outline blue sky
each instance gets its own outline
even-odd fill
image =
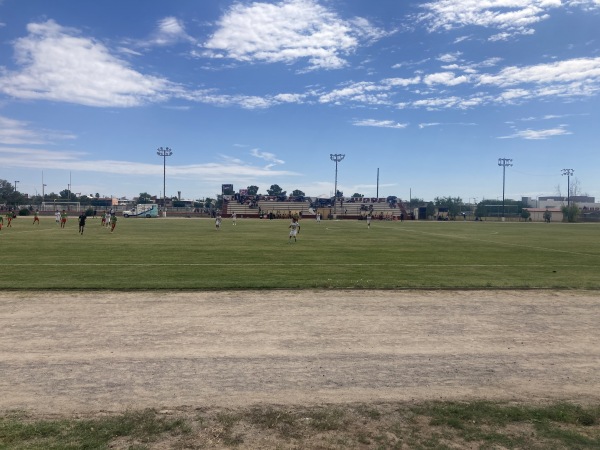
[[[514,166],[506,168],[506,197],[553,195],[568,190],[562,168],[574,169],[572,180],[582,192],[600,198],[599,156],[600,128],[600,0],[434,0],[427,2],[394,0],[172,1],[0,0],[0,178],[16,184],[20,193],[42,194],[42,178],[46,193],[64,190],[71,181],[73,193],[135,197],[138,193],[163,194],[163,159],[156,154],[157,147],[170,147],[174,154],[167,159],[166,195],[193,199],[216,196],[222,183],[233,183],[235,190],[256,184],[262,193],[276,183],[289,193],[297,188],[312,196],[333,195],[335,164],[329,159],[332,153],[346,154],[339,166],[338,187],[347,197],[356,192],[375,197],[379,170],[379,195],[431,199],[437,196],[459,196],[465,201],[502,198],[502,170],[497,159],[512,158]]]

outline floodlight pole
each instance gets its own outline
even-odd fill
[[[168,147],[162,148],[164,147],[159,147],[157,150],[157,155],[163,157],[163,209],[165,208],[166,200],[166,188],[165,190],[166,184],[166,158],[167,156],[171,156],[173,154],[172,150]]]
[[[568,182],[567,199],[567,207],[571,206],[570,205],[570,175],[571,177],[574,173],[574,169],[562,169],[561,171],[563,176],[566,175],[567,177]]]
[[[514,160],[507,158],[499,158],[498,161],[498,165],[503,167],[503,185],[502,206],[502,217],[504,221],[505,213],[505,170],[507,166],[513,166],[512,161]]]
[[[338,163],[342,161],[345,157],[345,154],[330,154],[330,159],[335,162],[335,175],[334,196],[334,218],[336,218],[337,193],[337,181],[338,167]]]
[[[17,193],[17,183],[21,182],[17,180],[15,181],[14,182],[14,192]]]

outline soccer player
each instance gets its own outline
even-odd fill
[[[55,220],[56,224],[60,225],[60,221],[61,215],[59,211],[60,210],[56,210],[55,215]]]
[[[222,218],[218,213],[215,219],[215,224],[216,230],[220,230],[220,227]]]
[[[4,221],[3,217],[0,214],[0,231],[1,231]]]
[[[288,243],[291,243],[292,236],[294,238],[294,242],[298,242],[297,241],[296,237],[300,230],[300,224],[298,223],[298,219],[294,217],[291,222],[289,226],[289,230],[290,228]]]
[[[111,230],[111,232],[113,232],[116,226],[117,221],[117,217],[116,214],[112,214],[110,218]]]
[[[322,214],[318,213],[316,215],[316,222],[319,223],[321,222],[321,215]]]
[[[106,217],[107,219],[106,211],[104,211],[101,216],[101,226],[105,226],[106,224]]]
[[[63,211],[60,214],[60,227],[64,229],[67,221],[67,214],[65,210],[61,210]]]
[[[78,220],[79,218],[79,233],[82,234],[83,234],[86,220],[87,217],[84,211],[79,215]]]
[[[371,221],[371,217],[372,218],[370,213],[369,213],[366,218],[367,222],[367,225],[370,230]]]
[[[33,223],[34,225],[37,221],[38,226],[39,224],[39,211],[37,210],[36,209],[34,213],[34,218]]]
[[[7,220],[7,224],[6,227],[12,227],[11,223],[12,221],[13,215],[12,211],[9,211],[6,215]]]
[[[232,220],[234,227],[236,224],[236,214],[237,213],[233,212],[231,218],[232,216]]]

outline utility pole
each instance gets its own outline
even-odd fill
[[[571,206],[570,205],[570,175],[571,177],[574,173],[574,169],[562,169],[561,171],[563,176],[567,176],[568,183],[567,198],[567,207]]]
[[[376,197],[379,198],[379,167],[377,170],[377,184]]]
[[[14,182],[14,192],[17,193],[17,183],[21,182],[17,180],[15,181]]]
[[[507,166],[513,166],[512,161],[514,160],[507,158],[499,158],[498,161],[498,165],[503,167],[503,185],[502,206],[502,221],[504,221],[505,215],[505,171]]]
[[[159,147],[157,150],[157,155],[163,157],[163,210],[166,206],[166,171],[166,158],[167,156],[171,156],[173,154],[172,150],[168,147],[162,148],[164,147]]]
[[[334,220],[336,217],[337,193],[337,183],[338,167],[338,163],[342,161],[345,157],[345,154],[330,154],[330,159],[335,162],[335,174],[334,195]]]

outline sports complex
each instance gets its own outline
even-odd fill
[[[114,233],[101,226],[99,218],[88,217],[83,235],[78,233],[76,216],[61,229],[51,217],[42,217],[38,225],[20,215],[0,231],[3,261],[0,277],[0,310],[4,348],[1,354],[4,432],[15,424],[56,424],[56,418],[69,421],[53,436],[34,434],[18,448],[44,448],[53,443],[64,444],[64,434],[83,420],[101,429],[108,417],[139,424],[149,420],[160,430],[154,436],[137,431],[114,431],[95,448],[357,448],[489,448],[531,447],[592,448],[598,443],[598,406],[600,387],[600,336],[597,325],[600,314],[600,225],[593,223],[544,223],[459,220],[453,221],[385,220],[345,220],[301,218],[297,243],[288,242],[289,219],[245,218],[240,213],[235,223],[227,216],[218,231],[212,218],[185,217],[120,218]],[[567,424],[556,418],[538,419],[553,431],[542,431],[533,417],[491,425],[488,418],[464,419],[480,407],[501,415],[509,411],[551,408],[576,418]],[[458,423],[435,423],[438,408]],[[568,428],[571,438],[553,435],[561,426]],[[74,449],[89,437],[74,436]]]

